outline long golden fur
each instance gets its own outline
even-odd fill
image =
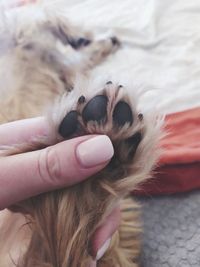
[[[1,92],[0,107],[0,123],[42,115],[50,107],[47,118],[51,129],[51,135],[44,138],[39,136],[30,143],[5,148],[0,151],[1,157],[47,147],[66,139],[85,134],[107,134],[113,142],[115,154],[110,164],[103,170],[83,183],[64,189],[49,193],[43,194],[20,203],[9,209],[21,212],[21,214],[3,211],[2,216],[6,222],[1,224],[0,241],[0,267],[18,266],[23,267],[88,267],[91,260],[90,251],[90,241],[93,233],[117,203],[121,203],[122,217],[120,229],[114,235],[109,249],[104,257],[98,262],[97,267],[136,267],[140,247],[139,236],[141,232],[140,225],[138,221],[138,206],[131,198],[127,198],[128,193],[136,188],[149,177],[158,156],[157,144],[160,136],[160,123],[154,115],[148,114],[141,115],[137,110],[139,94],[130,99],[127,92],[130,88],[123,87],[120,83],[104,81],[98,78],[89,78],[89,71],[103,60],[110,54],[120,48],[120,41],[115,37],[95,40],[92,33],[87,33],[69,24],[66,19],[54,14],[42,11],[39,16],[33,15],[25,24],[17,13],[9,17],[3,15],[0,36],[1,43],[0,52],[0,88]],[[93,121],[85,122],[82,116],[84,108],[96,95],[105,95],[108,101],[106,109],[107,117],[99,122]],[[76,110],[79,114],[78,121],[82,130],[68,137],[61,135],[59,129],[64,117],[72,110]],[[118,125],[113,122],[113,113],[116,106],[121,101],[126,102],[131,108],[134,119],[131,123],[127,122],[123,125]],[[79,98],[84,95],[84,103],[79,103]],[[48,147],[43,153],[49,153],[47,158],[51,158]],[[56,175],[51,169],[52,179],[56,179]],[[79,78],[84,75],[88,78]],[[20,250],[16,249],[20,245]]]

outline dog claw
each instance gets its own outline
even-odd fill
[[[81,95],[83,96],[79,97],[78,102],[78,104],[82,104],[85,103],[86,99],[85,96]]]
[[[118,45],[116,46],[120,45],[120,42],[117,37],[113,36],[115,37],[111,37],[111,40],[113,45]]]
[[[105,84],[107,85],[112,84],[112,81],[109,81]]]

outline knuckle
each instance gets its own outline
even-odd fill
[[[38,166],[39,174],[42,180],[46,182],[44,183],[50,183],[54,185],[59,184],[59,182],[62,178],[62,174],[61,170],[60,161],[56,151],[52,147],[48,147],[42,151],[41,152],[38,162]]]

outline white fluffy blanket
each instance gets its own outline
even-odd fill
[[[193,0],[104,0],[38,0],[41,4],[60,12],[64,13],[73,23],[83,25],[85,28],[97,30],[102,33],[112,31],[113,34],[119,36],[122,41],[122,48],[104,64],[95,71],[96,75],[100,75],[115,76],[119,77],[121,83],[128,79],[131,80],[133,91],[141,87],[148,91],[144,98],[143,107],[149,107],[153,106],[165,113],[169,113],[193,107],[200,106],[200,1]],[[0,0],[8,5],[11,0]]]
[[[60,0],[58,1],[52,1],[52,5],[56,4],[58,9],[60,3],[61,9],[72,22],[83,25],[88,28],[95,28],[110,29],[121,38],[123,45],[122,49],[100,68],[101,73],[109,73],[120,76],[125,74],[130,77],[133,83],[133,90],[137,90],[138,87],[143,87],[148,90],[153,90],[146,95],[144,104],[148,105],[153,104],[163,111],[169,113],[193,107],[200,106],[200,1],[194,0],[112,0]]]

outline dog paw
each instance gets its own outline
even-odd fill
[[[118,38],[114,36],[100,40],[94,40],[86,38],[81,37],[79,38],[69,39],[68,42],[73,48],[77,50],[82,49],[90,45],[91,45],[99,49],[100,50],[108,50],[106,49],[110,50],[111,53],[113,49],[114,51],[120,46],[120,42]]]
[[[143,115],[136,110],[129,98],[124,87],[121,85],[112,83],[110,80],[104,86],[104,88],[95,95],[88,95],[86,94],[75,97],[73,95],[73,103],[70,109],[69,108],[61,119],[57,130],[60,136],[64,139],[68,139],[79,136],[90,134],[105,134],[109,136],[112,141],[115,151],[114,157],[112,161],[112,165],[128,162],[132,160],[143,137],[144,124],[143,121]],[[66,106],[68,103],[68,98],[70,102],[70,93],[66,98]],[[74,91],[72,94],[76,94]]]
[[[108,49],[108,53],[112,53],[114,52],[120,47],[121,43],[119,39],[115,36],[110,36],[112,37],[109,37],[101,41],[100,42],[103,48],[104,46],[106,51],[106,47]]]

